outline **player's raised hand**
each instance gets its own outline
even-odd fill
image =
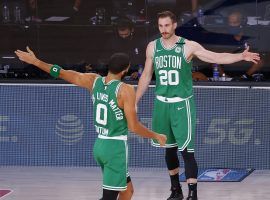
[[[260,59],[260,55],[257,53],[249,52],[249,46],[247,46],[247,47],[243,53],[242,52],[243,60],[255,63],[256,65]]]
[[[26,48],[27,52],[19,50],[16,50],[15,53],[21,61],[23,61],[29,64],[34,64],[34,63],[37,59],[33,51],[27,46]]]
[[[167,139],[166,135],[162,134],[158,134],[157,139],[158,143],[162,146],[165,146]]]

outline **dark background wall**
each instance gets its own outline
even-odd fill
[[[5,63],[12,63],[11,67],[20,69],[26,66],[17,60],[9,60],[2,57],[8,56],[14,56],[14,49],[24,49],[27,44],[35,51],[40,58],[52,63],[58,63],[68,68],[81,63],[97,64],[101,55],[108,50],[107,41],[115,35],[113,27],[114,19],[120,15],[126,15],[134,21],[136,33],[141,38],[142,43],[146,44],[159,36],[158,30],[156,24],[156,13],[162,10],[168,9],[172,10],[177,14],[179,26],[176,33],[178,34],[201,43],[210,50],[235,52],[243,47],[239,46],[231,46],[223,42],[224,30],[226,30],[226,17],[230,10],[238,10],[244,13],[245,17],[245,33],[252,48],[252,50],[260,52],[263,57],[265,62],[262,71],[269,72],[270,70],[269,51],[270,19],[266,18],[270,1],[256,0],[213,0],[209,1],[203,0],[198,0],[198,6],[196,11],[201,7],[205,15],[205,24],[199,24],[197,18],[197,13],[191,13],[191,1],[183,0],[156,1],[152,0],[98,0],[94,1],[86,0],[81,0],[81,5],[78,12],[73,11],[74,0],[38,0],[35,11],[30,11],[28,1],[30,0],[1,0],[0,37],[0,62],[2,70]],[[94,19],[97,11],[100,8],[105,10],[104,15],[104,20],[100,23],[96,23]],[[3,5],[7,5],[10,11],[10,22],[3,22]],[[18,5],[21,11],[21,22],[14,22],[14,8]],[[56,22],[47,20],[53,16],[69,17],[65,20]],[[247,23],[247,17],[258,17],[259,20],[253,26]],[[240,63],[241,68],[238,69],[243,71],[247,67],[247,63]],[[41,21],[36,20],[30,21],[26,19],[34,15]],[[195,61],[196,66],[203,66],[207,64]],[[269,25],[262,25],[268,21]]]

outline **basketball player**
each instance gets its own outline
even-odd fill
[[[248,47],[244,52],[236,54],[224,53],[217,53],[207,50],[197,43],[175,35],[175,30],[177,26],[176,17],[171,11],[165,11],[158,14],[158,25],[161,37],[149,43],[146,50],[146,58],[145,67],[139,82],[136,94],[136,105],[149,86],[153,71],[155,72],[156,80],[156,98],[154,103],[153,118],[153,130],[160,133],[165,133],[167,136],[165,159],[171,180],[171,194],[168,200],[179,200],[184,198],[179,181],[179,163],[177,149],[181,152],[185,165],[185,173],[189,189],[187,200],[197,200],[197,179],[198,169],[194,154],[194,144],[196,116],[192,85],[192,75],[191,70],[193,57],[196,57],[205,62],[223,64],[228,64],[244,60],[256,63],[260,60],[259,54],[250,52]],[[152,146],[161,146],[153,139]]]
[[[128,174],[127,164],[128,160],[127,152],[127,137],[128,129],[137,134],[143,137],[156,139],[162,147],[166,141],[166,135],[158,134],[149,130],[138,121],[135,109],[135,92],[133,86],[121,82],[121,78],[127,73],[130,61],[128,56],[123,53],[116,53],[111,56],[108,67],[110,71],[106,77],[100,77],[99,75],[91,73],[80,73],[75,71],[62,69],[60,66],[46,63],[36,58],[33,52],[27,47],[27,52],[21,51],[19,50],[15,51],[20,60],[33,65],[50,74],[54,77],[58,77],[76,85],[88,89],[92,94],[92,98],[94,106],[94,124],[98,137],[95,142],[94,149],[94,153],[95,159],[102,169],[103,175],[103,195],[102,200],[116,200],[118,196],[120,200],[130,200],[133,193],[133,188],[131,180]]]

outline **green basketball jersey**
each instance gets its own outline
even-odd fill
[[[94,122],[95,128],[97,133],[103,136],[109,137],[122,136],[128,134],[127,121],[125,117],[124,113],[122,109],[118,107],[117,98],[118,91],[122,83],[117,80],[112,80],[105,84],[105,77],[97,77],[93,85],[92,96],[94,107]]]
[[[154,56],[153,58],[154,68],[156,79],[156,95],[158,95],[170,98],[175,97],[187,98],[193,94],[192,84],[192,62],[188,62],[185,56],[184,51],[184,44],[185,38],[180,37],[178,42],[173,47],[169,49],[165,48],[162,42],[161,38],[155,40]]]

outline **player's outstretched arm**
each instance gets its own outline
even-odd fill
[[[70,83],[92,90],[92,86],[95,79],[98,75],[93,73],[81,73],[71,70],[65,70],[58,66],[52,65],[54,64],[49,64],[38,59],[35,55],[33,51],[32,52],[28,46],[26,49],[27,51],[16,50],[15,53],[21,61],[34,65],[44,71],[51,74],[56,76],[54,77],[58,77],[65,80]]]
[[[252,62],[256,64],[257,64],[260,59],[260,57],[258,53],[251,52],[249,51],[249,47],[241,53],[234,53],[236,54],[230,53],[218,53],[210,51],[206,49],[196,42],[192,41],[187,41],[187,45],[188,51],[190,55],[187,55],[192,57],[193,55],[197,57],[201,60],[209,63],[226,64],[230,64],[241,61],[245,61]]]
[[[165,135],[156,133],[150,130],[141,124],[138,120],[137,115],[135,109],[135,91],[133,87],[133,86],[127,84],[123,84],[120,89],[119,96],[118,95],[120,105],[123,105],[120,107],[123,107],[124,111],[128,124],[128,126],[129,130],[141,136],[146,138],[150,138],[158,140],[159,144],[162,146],[166,145],[165,144],[167,139]]]

